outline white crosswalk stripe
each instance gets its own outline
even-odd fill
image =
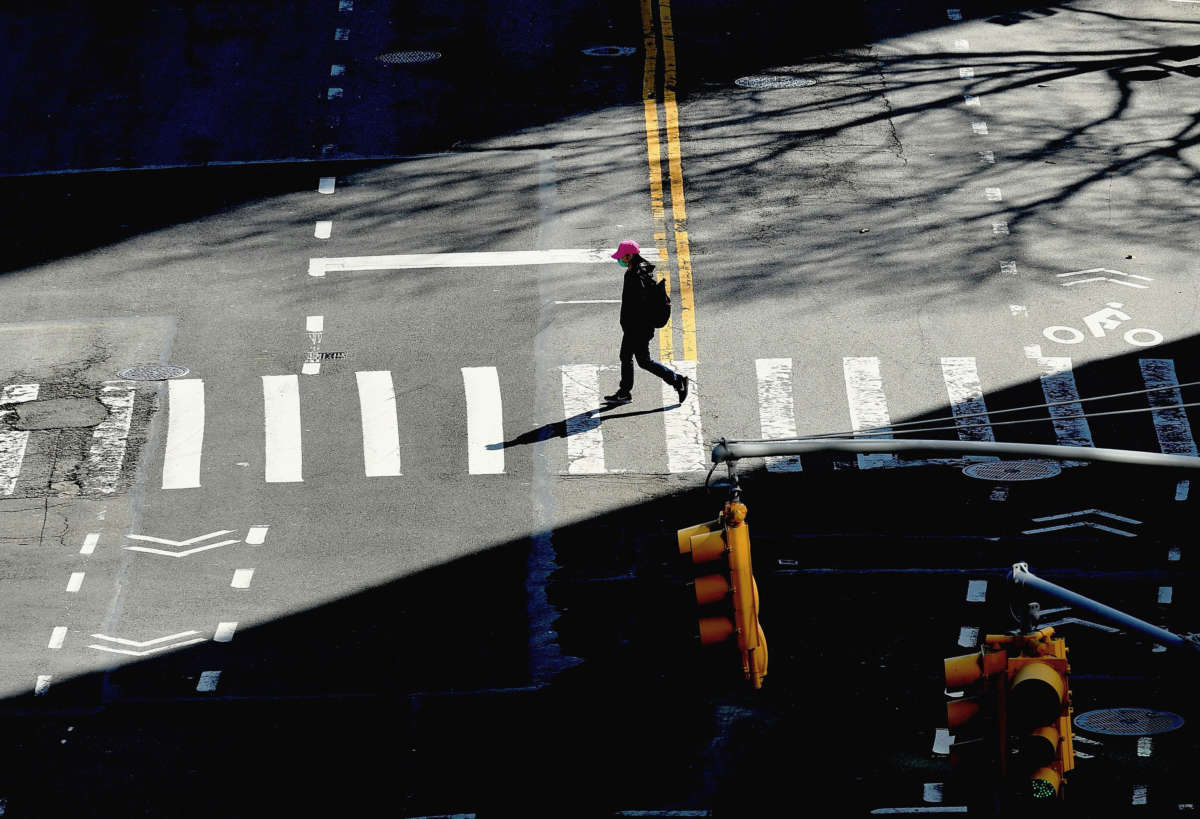
[[[763,438],[788,438],[796,436],[796,429],[793,394],[792,373],[792,359],[788,358],[756,359],[756,373],[761,433]],[[774,456],[765,459],[767,470],[773,472],[793,472],[802,471],[800,456]]]
[[[1038,357],[1036,361],[1041,373],[1041,384],[1047,403],[1067,401],[1074,402],[1080,398],[1072,369],[1072,363],[1070,357]],[[1059,445],[1094,447],[1090,427],[1086,418],[1071,418],[1084,414],[1082,403],[1068,403],[1048,407]]]
[[[690,379],[691,385],[688,396],[679,407],[663,413],[668,461],[668,468],[671,473],[706,471],[709,467],[709,453],[702,436],[698,386],[696,382],[697,361],[675,361],[669,366]],[[664,381],[662,387],[663,407],[672,407],[679,403],[676,390]]]
[[[265,481],[269,483],[302,482],[302,456],[301,423],[298,383],[298,376],[294,375],[263,376],[264,416],[265,441],[264,448]]]
[[[502,474],[505,470],[503,443],[504,439],[501,394],[496,367],[462,367],[467,415],[468,441],[468,470],[470,474]]]
[[[369,477],[401,476],[399,433],[395,393],[391,371],[360,371],[356,374],[360,403],[365,475]]]
[[[568,474],[598,474],[606,472],[603,438],[600,421],[594,417],[601,403],[598,365],[565,365],[561,368],[562,378],[562,390],[566,429]]]
[[[880,363],[878,357],[843,357],[844,377],[852,429],[857,432],[875,427],[878,434],[869,437],[874,440],[889,439],[893,437],[890,427],[891,422],[880,372]],[[879,453],[857,455],[859,467],[865,469],[900,466],[900,462],[895,455]]]
[[[11,495],[14,491],[23,461],[30,432],[12,429],[11,431],[0,431],[0,494]],[[0,404],[21,403],[38,399],[39,384],[19,384],[4,387],[0,392]],[[0,423],[5,423],[17,414],[14,409],[0,409]]]
[[[1196,457],[1200,454],[1194,441],[1185,409],[1161,409],[1150,413],[1161,451],[1166,454],[1175,454]],[[1148,389],[1171,387],[1175,389],[1162,389],[1146,394],[1152,407],[1167,407],[1183,403],[1173,359],[1141,359],[1139,363],[1144,383]]]
[[[98,397],[108,410],[108,415],[94,430],[92,444],[83,467],[80,485],[86,491],[96,491],[106,494],[113,493],[122,469],[135,399],[135,384],[127,381],[109,381],[104,383]]]
[[[202,379],[176,379],[168,382],[168,431],[165,449],[162,482],[162,489],[196,488],[200,486],[200,473],[204,431],[204,385]]]
[[[974,357],[943,357],[940,362],[952,412],[956,419],[957,433],[960,440],[994,442],[995,436],[986,416],[987,408]]]

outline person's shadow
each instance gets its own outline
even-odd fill
[[[597,408],[580,413],[560,421],[550,423],[524,433],[508,441],[486,445],[488,450],[500,450],[539,442],[555,438],[564,438],[598,428],[603,421],[664,412],[679,407],[679,404],[650,409],[611,414],[600,416],[605,410],[621,405],[607,403]]]

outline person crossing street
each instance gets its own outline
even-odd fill
[[[687,377],[650,358],[649,343],[653,337],[655,328],[646,299],[656,285],[652,274],[656,267],[640,256],[640,247],[635,241],[627,239],[621,242],[612,257],[625,269],[619,319],[622,330],[622,339],[619,352],[620,368],[620,381],[617,391],[603,398],[610,404],[623,404],[631,401],[634,378],[633,361],[640,367],[657,376],[675,389],[681,405],[688,393],[689,382]]]

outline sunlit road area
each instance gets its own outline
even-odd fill
[[[1195,509],[1200,460],[1191,423],[1200,381],[1197,335],[1200,5],[1192,0],[828,4],[831,8],[668,0],[446,3],[343,0],[104,7],[63,0],[0,12],[8,47],[0,178],[8,225],[0,277],[0,816],[727,816],[1014,815],[1013,782],[1069,816],[1184,815],[1197,810]],[[623,271],[611,254],[633,238],[671,296],[671,320],[651,338],[650,355],[690,380],[687,396],[638,368],[630,402],[617,404]],[[678,530],[718,519],[737,528],[729,501],[744,503],[754,566],[722,526],[732,581],[709,609]],[[719,441],[885,441],[881,451],[784,453],[713,464]],[[1054,690],[1051,755],[1034,764],[1024,723],[1028,677]],[[1137,621],[1016,586],[1014,563]],[[731,602],[731,642],[700,646],[697,621]],[[1079,458],[986,451],[992,443],[1076,448]],[[942,660],[969,653],[979,678],[957,686]],[[737,647],[763,662],[770,639],[770,670],[755,689]],[[1090,457],[1107,449],[1176,457],[1136,464]],[[918,454],[886,450],[906,439],[940,442]],[[740,619],[752,605],[765,643]]]

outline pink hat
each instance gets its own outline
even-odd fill
[[[611,258],[615,259],[619,259],[625,255],[630,254],[636,254],[640,252],[640,247],[635,241],[626,239],[622,241],[616,251]]]

